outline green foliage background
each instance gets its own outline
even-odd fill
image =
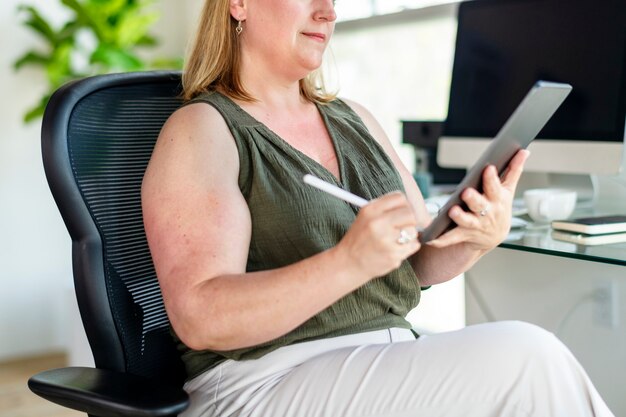
[[[13,64],[16,70],[28,65],[42,68],[45,72],[49,85],[48,92],[23,116],[26,122],[34,120],[42,116],[47,102],[54,91],[68,81],[92,75],[113,72],[123,72],[163,68],[178,69],[182,68],[182,58],[161,59],[146,63],[137,53],[140,48],[152,48],[158,45],[157,39],[150,35],[149,30],[159,18],[159,13],[150,7],[156,0],[60,0],[61,4],[71,11],[71,17],[59,28],[55,28],[36,7],[28,5],[19,5],[19,12],[24,15],[23,23],[45,41],[45,48],[29,50]],[[87,47],[79,41],[86,36],[95,39],[95,46]],[[81,60],[88,65],[76,65]]]

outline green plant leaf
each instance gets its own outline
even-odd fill
[[[31,27],[34,31],[40,35],[50,43],[54,45],[57,40],[56,32],[52,29],[51,25],[47,22],[35,8],[31,6],[21,5],[18,7],[18,11],[22,11],[27,13],[28,17],[24,23],[27,26]]]
[[[14,69],[18,70],[26,65],[45,66],[51,61],[51,57],[35,51],[30,51],[25,54],[15,61],[14,65]]]
[[[93,12],[77,0],[61,0],[61,3],[71,9],[76,15],[76,20],[79,26],[87,27],[91,29],[99,40],[106,40],[107,38],[106,29],[98,19],[93,17]]]
[[[177,70],[182,69],[183,65],[183,58],[159,58],[150,62],[150,68],[155,69],[166,69]]]
[[[91,62],[95,64],[101,64],[102,66],[110,71],[135,71],[143,69],[144,67],[143,61],[138,57],[132,53],[112,45],[100,44],[91,57]]]
[[[42,117],[51,96],[51,94],[47,94],[42,97],[37,105],[29,109],[25,114],[23,118],[24,122],[27,123],[31,122]]]
[[[136,41],[137,46],[144,46],[153,47],[158,45],[158,42],[156,38],[150,35],[146,34],[140,38]]]
[[[44,113],[45,109],[45,106],[38,105],[38,106],[32,108],[28,110],[26,114],[24,115],[23,120],[25,123],[29,123],[33,121],[42,117]]]
[[[117,23],[120,17],[127,13],[126,9],[128,0],[85,0],[84,6],[84,10],[91,20],[93,25],[98,27],[98,36],[101,42],[112,44],[118,44],[116,32]]]
[[[76,77],[71,68],[71,53],[73,49],[72,43],[67,42],[60,45],[55,50],[50,61],[47,66],[47,74],[50,85],[55,89],[59,87],[68,80]]]
[[[57,30],[44,18],[36,7],[25,5],[19,6],[18,11],[25,14],[24,25],[47,41],[47,50],[28,50],[14,64],[16,71],[27,65],[40,66],[46,74],[49,90],[38,105],[29,110],[25,116],[25,120],[34,120],[42,115],[51,94],[60,86],[68,81],[89,75],[112,72],[134,71],[149,68],[182,68],[182,59],[178,58],[173,59],[163,58],[155,60],[146,65],[136,52],[139,47],[154,47],[159,41],[148,32],[159,17],[159,13],[150,7],[156,0],[57,0],[72,14]],[[89,36],[92,32],[97,43],[95,48]],[[89,57],[88,64],[82,62],[81,58]],[[87,35],[84,43],[82,35]]]
[[[60,31],[58,32],[57,37],[59,42],[64,42],[68,41],[73,40],[75,36],[77,31],[84,26],[77,20],[73,20],[66,23]]]
[[[86,0],[85,6],[90,12],[99,14],[101,16],[112,16],[116,15],[122,11],[128,4],[128,0]]]
[[[137,44],[138,41],[144,37],[150,26],[151,26],[157,21],[159,17],[157,13],[151,13],[149,14],[126,14],[119,19],[116,31],[116,44],[121,47],[124,48]]]

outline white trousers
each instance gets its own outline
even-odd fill
[[[582,368],[567,348],[551,333],[531,324],[509,321],[470,326],[462,330],[421,337],[416,340],[410,331],[402,329],[381,330],[297,344],[278,349],[257,360],[241,361],[227,360],[185,384],[185,389],[191,396],[191,405],[182,417],[402,417],[530,417],[613,417]]]

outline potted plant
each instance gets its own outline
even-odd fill
[[[16,71],[28,64],[44,68],[48,83],[48,90],[37,104],[27,111],[23,119],[27,122],[41,117],[51,94],[63,84],[73,79],[110,72],[122,72],[161,68],[179,69],[182,65],[182,59],[161,59],[148,62],[137,53],[141,48],[151,48],[158,45],[157,39],[150,35],[149,30],[159,17],[159,13],[150,7],[155,0],[60,0],[61,4],[70,11],[70,18],[56,29],[37,8],[29,5],[19,5],[19,10],[25,17],[22,23],[44,40],[46,48],[29,50],[14,63]]]

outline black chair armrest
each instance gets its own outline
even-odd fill
[[[88,413],[90,415],[105,417],[149,417],[173,417],[185,410],[189,404],[189,398],[184,390],[150,379],[130,374],[99,369],[79,367],[68,367],[41,372],[31,377],[28,381],[28,385],[32,392],[50,401],[65,407]]]

